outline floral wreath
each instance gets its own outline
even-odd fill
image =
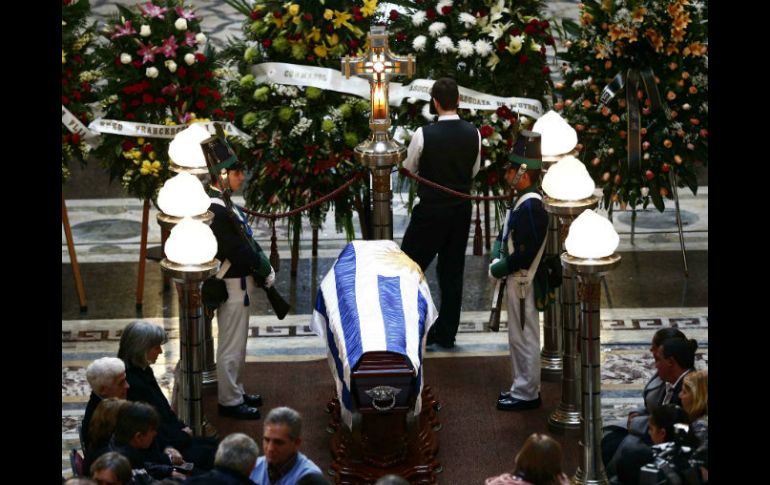
[[[565,82],[557,87],[564,100],[556,105],[578,132],[586,165],[597,184],[603,188],[603,206],[611,211],[615,201],[624,209],[628,203],[634,208],[640,203],[644,209],[651,202],[660,211],[664,211],[664,198],[673,198],[670,173],[674,171],[680,184],[686,185],[695,194],[697,190],[696,163],[707,164],[708,112],[707,3],[693,0],[633,0],[607,1],[585,0],[581,5],[580,26],[565,22],[565,28],[574,36],[564,57],[569,63],[564,65]],[[605,105],[599,103],[601,91],[619,73],[646,68],[653,69],[657,89],[665,109],[655,110],[648,91],[641,89],[636,93],[641,103],[641,173],[629,173],[626,122],[629,108],[624,90]]]
[[[235,116],[221,109],[221,95],[218,89],[214,53],[200,29],[200,19],[193,8],[186,8],[183,0],[151,0],[130,9],[118,5],[119,15],[110,21],[105,33],[109,43],[98,52],[105,64],[104,73],[107,83],[102,92],[102,105],[105,111],[104,118],[139,123],[174,125]],[[170,139],[122,136],[107,134],[98,152],[109,169],[111,179],[120,179],[128,193],[140,198],[156,198],[158,190],[170,175],[166,161]]]

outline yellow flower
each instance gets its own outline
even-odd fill
[[[310,32],[306,36],[306,40],[311,40],[311,39],[315,42],[319,42],[321,37],[321,33],[319,28],[315,27],[313,27]]]
[[[326,20],[331,20],[333,17],[333,11],[330,9],[325,9],[324,13],[323,14],[323,18]]]
[[[346,12],[342,12],[335,10],[334,13],[334,21],[333,19],[334,29],[338,29],[348,22],[352,15]]]
[[[331,35],[326,35],[327,42],[331,48],[337,45],[339,41],[339,36],[335,33]]]
[[[364,17],[371,16],[375,13],[377,6],[377,0],[364,0],[364,6],[360,9]]]
[[[327,57],[327,49],[325,45],[323,44],[319,44],[314,48],[314,52],[319,58],[323,58]]]
[[[288,9],[288,11],[289,15],[293,16],[297,16],[299,13],[300,6],[297,4],[292,4]]]
[[[594,47],[597,53],[595,57],[597,59],[604,59],[608,57],[609,57],[609,53],[607,50],[606,46],[602,44],[596,44]]]
[[[137,137],[137,143],[138,145],[142,145],[146,142],[145,141],[143,137],[139,137],[138,139]]]
[[[65,64],[66,62],[66,55],[64,50],[62,48],[62,64]]]
[[[155,160],[156,158],[156,153],[155,151],[151,151],[148,156],[150,159],[151,160]]]
[[[156,171],[160,169],[161,165],[159,161],[155,161],[151,163],[152,167],[152,168],[156,170]]]
[[[284,26],[286,22],[286,17],[282,16],[281,18],[277,18],[273,16],[271,20],[275,24],[277,28],[281,29],[285,27]]]

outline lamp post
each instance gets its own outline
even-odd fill
[[[178,133],[170,144],[168,152],[170,158],[169,169],[176,173],[186,173],[196,176],[205,187],[209,184],[210,178],[204,156],[199,143],[212,135],[201,123],[194,123],[184,130]],[[211,312],[204,312],[205,322],[203,336],[203,344],[204,360],[202,377],[204,385],[211,385],[217,382],[214,346],[213,339]],[[167,219],[164,214],[163,218],[158,213],[158,223],[168,232],[167,223],[172,225],[179,221]],[[203,222],[209,225],[213,214],[211,216]]]
[[[543,166],[540,176],[544,177],[550,167],[575,148],[577,141],[576,131],[557,113],[551,110],[539,118],[535,123],[532,130],[541,134],[541,146]],[[543,380],[557,380],[561,378],[563,366],[563,329],[560,292],[556,294],[555,304],[547,306],[544,312],[543,337],[543,348],[541,352],[541,374]],[[545,250],[545,257],[551,257],[561,254],[559,242],[559,224],[558,217],[553,213],[549,211],[548,232]]]
[[[209,200],[199,179],[188,173],[180,173],[164,183],[158,195],[158,204],[162,212],[158,214],[158,221],[162,227],[171,230],[164,249],[166,257],[160,263],[163,271],[174,280],[179,301],[180,323],[180,362],[181,374],[179,408],[180,419],[189,425],[197,437],[203,435],[203,420],[201,398],[202,376],[204,360],[203,346],[205,326],[201,296],[202,281],[216,273],[220,263],[215,258],[217,247],[216,239],[208,226],[214,215],[208,211]]]
[[[561,402],[548,418],[549,429],[553,432],[574,434],[580,430],[580,377],[577,298],[575,292],[575,281],[570,269],[566,267],[563,272],[560,294],[562,325],[563,330],[562,385]],[[563,156],[559,162],[553,164],[543,180],[543,189],[546,194],[543,200],[545,210],[559,219],[559,243],[557,249],[558,255],[563,252],[565,239],[573,220],[585,210],[595,208],[600,199],[592,194],[595,186],[582,163],[571,156]]]
[[[620,264],[621,257],[614,252],[619,242],[619,237],[608,220],[589,210],[581,214],[573,223],[565,243],[567,252],[561,256],[563,267],[574,273],[578,280],[578,294],[580,302],[580,332],[582,409],[581,413],[582,429],[582,459],[572,483],[585,484],[609,484],[602,460],[600,443],[602,430],[601,405],[601,368],[600,349],[601,321],[600,317],[601,277]]]
[[[396,57],[390,52],[387,32],[384,26],[372,26],[368,38],[370,47],[365,56],[358,58],[343,57],[341,70],[346,78],[356,75],[367,79],[370,83],[371,109],[369,124],[372,131],[369,138],[355,147],[354,152],[358,161],[370,169],[372,176],[371,180],[373,205],[373,239],[392,239],[392,209],[391,205],[392,193],[390,176],[392,166],[406,158],[406,147],[392,139],[388,131],[391,126],[388,98],[388,87],[390,78],[401,75],[412,76],[415,71],[415,59],[411,54],[405,58]]]

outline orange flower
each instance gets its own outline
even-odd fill
[[[685,13],[678,16],[673,19],[673,26],[676,28],[685,30],[691,21],[689,13]]]
[[[642,23],[647,12],[646,8],[642,7],[640,7],[636,9],[632,15],[632,21],[638,23]]]
[[[581,16],[581,24],[587,26],[592,24],[594,19],[594,18],[590,13],[586,12],[584,12]]]
[[[645,35],[649,40],[654,48],[655,48],[656,52],[660,52],[663,46],[663,40],[662,36],[653,29],[650,28],[645,31]]]
[[[677,3],[671,3],[673,4],[669,4],[666,8],[670,17],[675,18],[683,11],[683,7],[681,4]]]
[[[707,50],[707,49],[706,45],[702,44],[699,42],[695,41],[695,42],[690,43],[688,47],[691,52],[693,56],[701,56],[705,54]]]
[[[679,51],[678,47],[674,44],[668,44],[666,47],[666,54],[669,55],[679,52]]]
[[[609,34],[610,39],[613,43],[617,40],[621,39],[626,35],[624,30],[617,24],[610,25]]]

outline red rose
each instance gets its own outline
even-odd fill
[[[79,91],[78,90],[74,90],[72,93],[73,98],[78,102],[81,100],[81,95]]]
[[[435,9],[431,8],[430,8],[426,10],[426,16],[429,20],[433,20],[436,16],[436,12]]]
[[[356,49],[359,45],[359,41],[356,39],[350,39],[348,43],[351,48],[352,49]]]
[[[125,116],[126,120],[128,120],[130,121],[135,119],[135,117],[134,113],[127,113]]]
[[[505,118],[508,119],[512,114],[511,110],[506,106],[501,106],[497,108],[496,113],[499,117]]]
[[[120,104],[121,111],[125,111],[127,109],[127,105],[126,102],[122,101]]]
[[[81,85],[82,90],[86,92],[86,93],[90,93],[92,88],[91,87],[90,83],[86,82],[82,82]]]
[[[497,43],[497,48],[499,52],[503,52],[506,50],[507,44],[503,41],[501,41]]]
[[[183,67],[179,67],[177,70],[177,75],[181,78],[182,78],[186,77],[187,73],[187,70]]]
[[[270,48],[272,44],[272,40],[269,38],[265,38],[267,39],[262,40],[262,45],[265,49]]]
[[[398,42],[402,42],[405,41],[406,37],[406,34],[403,32],[398,32],[396,35],[396,39]]]
[[[363,16],[359,14],[358,15],[354,15],[354,21],[358,23],[359,22],[363,21]]]
[[[122,147],[123,151],[129,151],[134,148],[135,144],[133,141],[127,140],[122,143]]]
[[[547,75],[551,72],[549,67],[548,66],[544,66],[542,69],[542,73],[545,75]]]
[[[477,12],[477,17],[485,17],[487,16],[489,12],[484,7]]]
[[[231,122],[232,121],[233,121],[235,116],[235,112],[233,111],[229,111],[228,110],[227,115]]]
[[[161,97],[158,97],[154,100],[156,104],[161,105],[166,104],[166,102],[165,98]]]
[[[71,139],[72,143],[77,144],[80,142],[80,135],[77,133],[73,133],[71,137]]]
[[[63,135],[62,139],[62,143],[66,144],[70,143],[71,137],[70,133],[65,135]]]
[[[354,15],[360,15],[361,13],[360,7],[356,6],[353,6],[351,10]]]
[[[151,104],[153,101],[153,96],[150,94],[148,93],[144,93],[142,97],[142,102],[145,104]]]
[[[647,180],[652,180],[655,176],[654,172],[648,169],[645,173],[645,178],[646,176]]]
[[[310,62],[314,62],[315,58],[316,57],[312,55],[308,55],[306,58],[307,61]]]
[[[193,88],[190,86],[185,86],[180,89],[180,90],[183,94],[188,95],[192,94]]]
[[[304,20],[308,22],[312,22],[313,18],[312,14],[308,12],[307,11],[304,15]]]
[[[76,62],[74,63],[80,64],[83,62],[82,58],[80,55],[76,55],[72,57],[74,58],[72,59]]]
[[[63,86],[67,86],[69,83],[67,79],[62,77],[61,82]]]
[[[208,80],[209,80],[213,77],[213,73],[212,72],[207,70],[207,71],[204,72],[204,78]]]
[[[276,19],[281,19],[282,17],[282,13],[279,9],[278,11],[275,11],[274,14],[273,14]]]
[[[142,103],[137,99],[132,99],[130,103],[132,107],[137,107]],[[149,102],[152,102],[152,98],[150,95]]]
[[[221,99],[221,95],[218,90],[214,90],[210,92],[213,99],[218,101],[219,100]]]
[[[206,86],[204,86],[199,89],[199,94],[202,96],[208,96],[210,93],[210,88]]]
[[[225,113],[224,112],[221,108],[217,108],[213,110],[214,115],[218,117],[224,117]]]
[[[207,105],[206,105],[205,101],[201,100],[197,100],[195,104],[196,108],[200,110],[204,110],[205,109]]]
[[[207,58],[206,57],[204,54],[200,53],[195,53],[194,55],[197,61],[200,62],[205,62]]]
[[[549,36],[546,37],[545,41],[544,41],[546,45],[553,45],[555,44],[555,40],[554,37],[549,35]]]
[[[529,24],[524,27],[524,32],[529,35],[531,35],[536,32],[536,28],[534,25],[530,24]]]
[[[257,20],[260,13],[259,11],[251,11],[249,14],[250,19],[253,20]]]
[[[142,146],[141,150],[143,153],[148,154],[153,151],[153,147],[151,143],[146,143]]]
[[[445,6],[443,7],[442,7],[441,11],[443,15],[450,15],[452,8],[451,6]]]
[[[548,20],[543,20],[539,22],[539,26],[541,30],[544,30],[548,28],[549,26],[550,25]]]
[[[661,169],[664,173],[668,173],[669,172],[671,168],[670,164],[666,163],[663,163]]]
[[[526,64],[528,61],[528,56],[525,54],[521,54],[519,57],[519,63],[522,64]]]
[[[135,60],[131,62],[132,66],[138,69],[139,67],[140,69],[142,65],[142,61],[136,60]]]
[[[486,138],[490,136],[494,133],[494,130],[491,126],[487,125],[483,125],[480,130],[480,133],[483,138]]]
[[[389,14],[389,18],[391,21],[395,21],[399,17],[399,13],[397,10],[393,9],[394,10],[391,10]]]
[[[521,34],[521,30],[515,27],[511,29],[510,34],[512,36],[517,36]]]

